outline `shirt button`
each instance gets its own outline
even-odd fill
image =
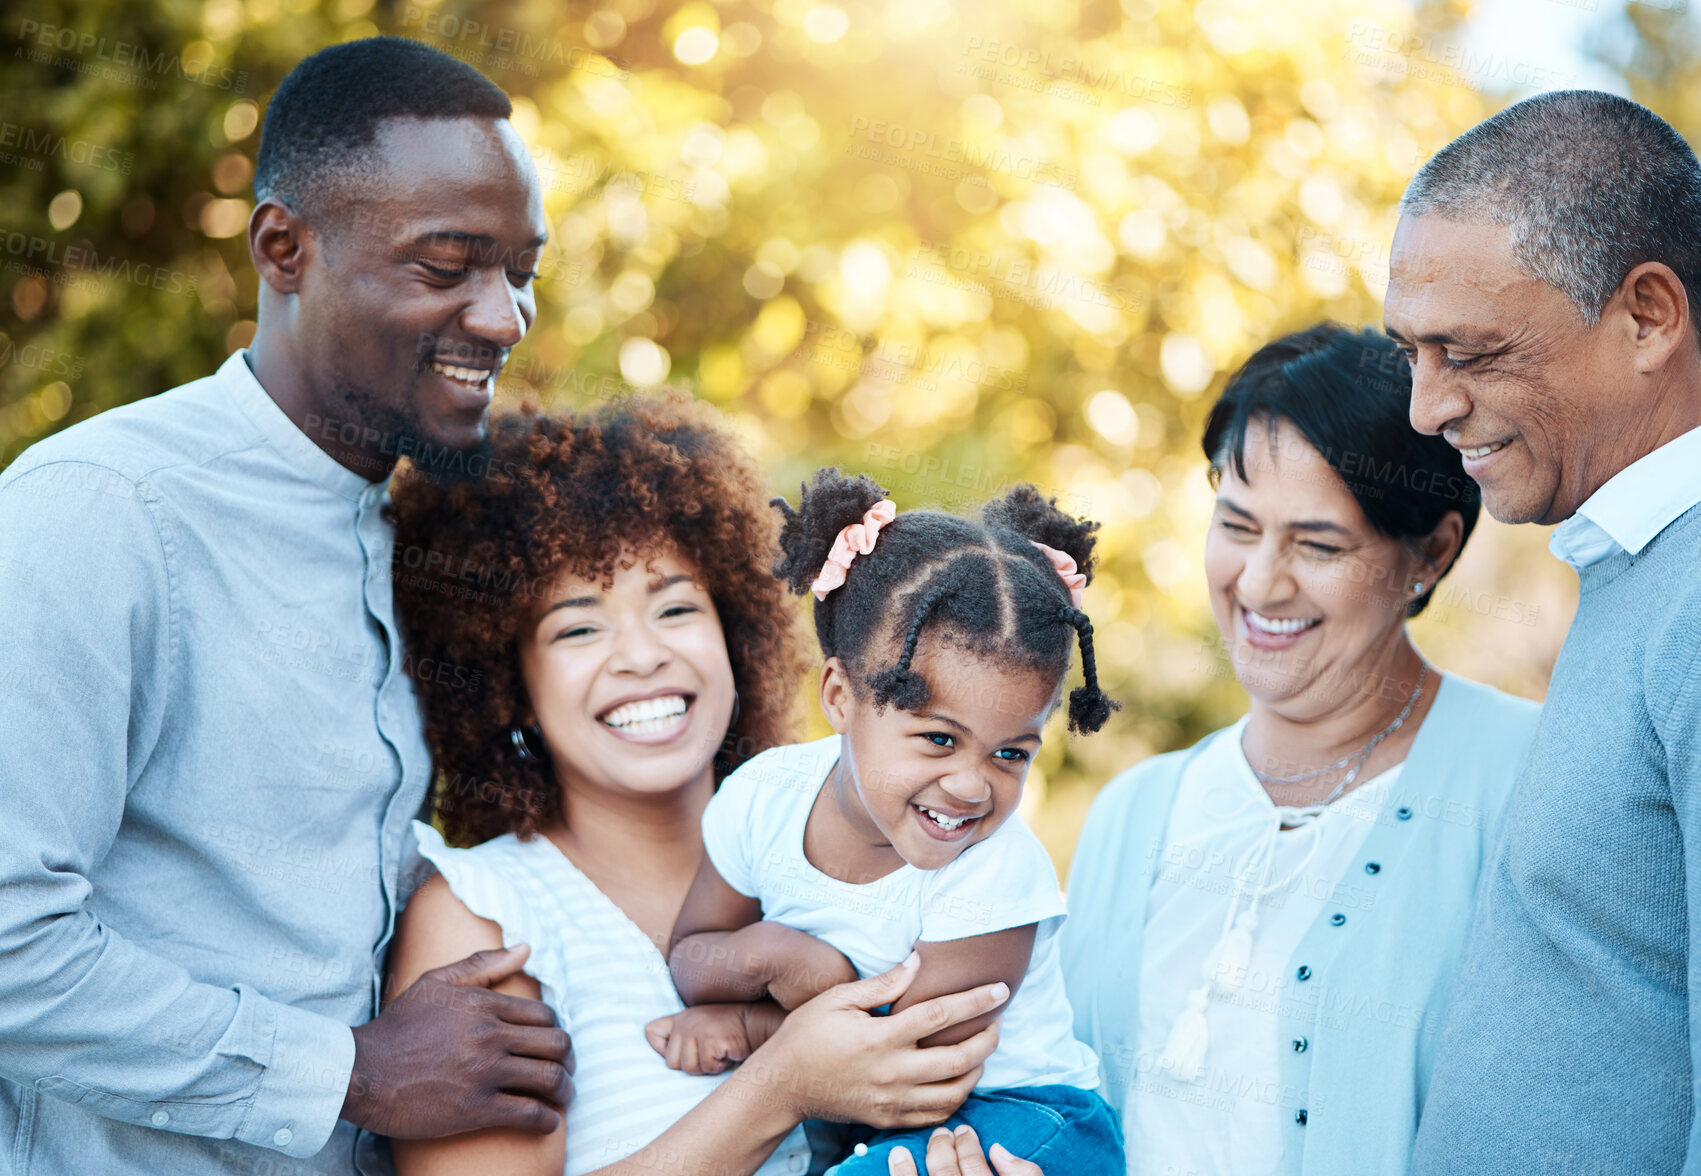
[[[1308,1113],[1306,1109],[1302,1108],[1296,1111],[1295,1120],[1298,1125],[1305,1126],[1308,1121]]]
[[[1364,872],[1369,875],[1374,875],[1380,872],[1381,867],[1379,863],[1372,861],[1365,863]]]
[[[803,1173],[808,1168],[808,1161],[803,1155],[794,1153],[788,1161],[788,1170],[794,1173]]]
[[[1401,806],[1396,811],[1396,815],[1399,820],[1409,820],[1413,814],[1413,810],[1407,806]]]
[[[150,1119],[152,1125],[158,1128],[166,1126],[170,1120],[169,1114],[163,1110],[156,1110],[152,1115]]]
[[[1346,921],[1346,916],[1342,913],[1337,912],[1331,915],[1330,920],[1331,925],[1338,927],[1343,925]]]
[[[285,1147],[289,1145],[293,1138],[293,1134],[291,1130],[287,1128],[281,1128],[273,1135],[273,1143],[279,1147]]]
[[[1296,976],[1299,981],[1306,981],[1312,976],[1312,969],[1307,965],[1300,965],[1296,971]]]
[[[1292,1048],[1295,1053],[1304,1053],[1308,1047],[1308,1040],[1304,1036],[1293,1039],[1292,1044]]]

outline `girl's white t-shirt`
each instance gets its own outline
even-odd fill
[[[945,942],[1031,924],[1038,925],[1028,971],[1004,1010],[998,1048],[988,1060],[977,1090],[1061,1083],[1094,1090],[1099,1084],[1097,1056],[1076,1038],[1059,962],[1057,936],[1066,911],[1050,857],[1018,813],[938,870],[924,871],[907,864],[869,884],[852,884],[832,877],[811,866],[803,851],[805,825],[815,799],[839,757],[840,741],[836,735],[814,742],[771,749],[755,757],[726,778],[708,805],[702,822],[706,852],[723,879],[737,892],[761,901],[763,917],[818,937],[844,954],[864,978],[901,964],[918,942]]]
[[[540,983],[542,999],[556,1011],[560,1026],[571,1033],[576,1063],[575,1094],[567,1109],[565,1176],[579,1176],[631,1156],[656,1139],[708,1095],[727,1075],[692,1075],[670,1069],[645,1039],[645,1024],[683,1009],[666,963],[656,945],[546,837],[522,841],[510,833],[471,848],[450,848],[433,827],[413,822],[418,849],[444,877],[453,893],[473,914],[499,924],[505,946],[529,942],[532,951],[524,971]],[[792,1131],[757,1171],[756,1176],[801,1176],[810,1166],[810,1147],[802,1125]]]
[[[1124,1114],[1130,1172],[1153,1176],[1222,1172],[1243,1176],[1274,1176],[1287,1170],[1282,1133],[1305,1100],[1282,1080],[1280,1054],[1291,1046],[1279,1034],[1279,1011],[1297,1001],[1290,961],[1300,942],[1324,912],[1336,909],[1332,896],[1376,820],[1401,769],[1398,765],[1356,788],[1298,827],[1280,830],[1279,825],[1305,819],[1302,810],[1277,807],[1257,779],[1242,750],[1245,717],[1200,753],[1188,767],[1173,802],[1163,848],[1149,895],[1141,971],[1138,1050]],[[1183,1081],[1160,1063],[1166,1041],[1202,976],[1202,966],[1224,930],[1225,916],[1236,892],[1236,867],[1263,881],[1247,972],[1213,986],[1205,1013],[1209,1032],[1203,1070],[1194,1081]]]

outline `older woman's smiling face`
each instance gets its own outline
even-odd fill
[[[1414,545],[1381,534],[1370,524],[1345,482],[1293,425],[1254,420],[1246,435],[1244,480],[1229,461],[1223,462],[1205,556],[1213,613],[1240,682],[1251,697],[1289,710],[1293,719],[1328,712],[1359,689],[1400,635],[1414,579],[1430,579],[1433,567]]]

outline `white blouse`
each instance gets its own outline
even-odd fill
[[[1274,1176],[1285,1171],[1281,1128],[1294,1114],[1300,1092],[1284,1090],[1279,1079],[1277,1009],[1295,998],[1287,962],[1327,904],[1370,829],[1401,769],[1396,765],[1320,811],[1275,806],[1241,751],[1244,718],[1196,758],[1180,782],[1148,901],[1140,988],[1139,1043],[1127,1106],[1129,1172],[1159,1176]]]
[[[505,946],[526,942],[532,947],[525,971],[539,982],[543,997],[572,1036],[576,1062],[575,1095],[567,1110],[565,1176],[581,1176],[638,1152],[695,1107],[728,1075],[690,1075],[669,1068],[644,1037],[646,1023],[684,1009],[657,946],[546,837],[522,842],[510,833],[469,849],[449,848],[434,828],[415,821],[413,828],[420,852],[437,867],[458,899],[473,913],[500,925]],[[800,1124],[757,1171],[757,1176],[798,1176],[809,1169],[810,1147]]]

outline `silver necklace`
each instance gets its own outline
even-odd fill
[[[1320,802],[1317,807],[1326,807],[1341,795],[1355,780],[1377,746],[1401,727],[1422,695],[1429,671],[1426,663],[1420,663],[1420,677],[1399,715],[1386,727],[1375,735],[1360,749],[1325,767],[1287,777],[1270,776],[1253,769],[1254,774],[1263,785],[1285,785],[1302,782],[1352,764],[1350,770],[1327,798]]]

